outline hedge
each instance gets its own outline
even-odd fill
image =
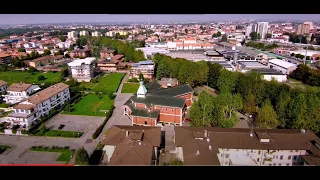
[[[114,106],[107,112],[106,117],[102,124],[98,127],[92,136],[93,139],[95,139],[99,136],[103,129],[106,124],[111,116],[112,116],[113,112],[113,111],[115,107]]]

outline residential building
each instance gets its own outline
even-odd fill
[[[12,57],[11,55],[5,53],[1,53],[3,54],[0,54],[0,64],[10,64]]]
[[[105,36],[113,37],[116,36],[116,32],[114,31],[108,31],[110,32],[106,32]]]
[[[205,165],[228,166],[288,166],[301,165],[303,162],[303,156],[308,156],[310,150],[316,148],[312,143],[320,138],[310,131],[289,129],[258,129],[236,128],[212,128],[190,127],[186,127],[175,127],[175,135],[174,140],[176,147],[176,151],[177,157],[183,161],[185,165]]]
[[[191,107],[193,95],[193,90],[190,86],[186,84],[173,87],[165,88],[161,88],[161,85],[155,82],[149,83],[144,86],[143,81],[140,81],[140,86],[136,94],[135,94],[123,105],[124,109],[124,115],[127,115],[132,120],[132,125],[149,126],[162,126],[161,123],[177,125],[181,126],[185,118],[186,109]]]
[[[114,72],[120,69],[125,69],[127,67],[127,63],[122,61],[124,60],[124,55],[116,55],[111,58],[104,59],[97,62],[97,68],[101,71],[105,71]]]
[[[60,106],[70,99],[69,86],[63,83],[58,83],[43,90],[31,96],[26,100],[20,103],[13,107],[13,112],[8,115],[9,119],[8,121],[15,125],[19,125],[24,127],[22,128],[28,129],[31,125],[36,123],[40,118],[49,114],[50,110],[58,106]]]
[[[110,50],[104,49],[106,50],[101,50],[100,52],[100,56],[102,59],[111,58],[115,55],[117,55],[117,51],[115,50]]]
[[[82,31],[80,31],[79,34],[81,36],[89,36],[89,32],[84,30]]]
[[[90,50],[88,49],[75,49],[70,52],[70,57],[73,58],[83,58],[90,57]]]
[[[268,65],[268,66],[270,69],[274,69],[283,73],[284,74],[288,75],[289,74],[297,68],[297,65],[293,63],[288,62],[283,60],[277,59],[271,59],[273,60],[269,60]]]
[[[302,35],[309,34],[310,30],[310,24],[301,24],[297,26],[297,31],[296,32],[299,36],[301,34]]]
[[[51,55],[47,55],[49,56],[45,56],[37,58],[33,60],[27,61],[26,62],[27,65],[35,68],[40,68],[42,66],[49,65],[47,64],[58,62],[56,61],[61,60],[65,57],[62,55],[53,56]]]
[[[77,33],[79,32],[73,31],[70,32],[69,31],[67,37],[68,35],[68,39],[70,39],[77,38],[79,34]]]
[[[248,37],[250,37],[251,32],[253,32],[252,25],[248,25],[246,28],[245,36]]]
[[[279,82],[286,82],[287,80],[287,75],[282,73],[283,72],[276,71],[278,70],[264,68],[262,69],[255,69],[251,70],[261,74],[264,80],[271,81],[271,80],[275,80]]]
[[[154,73],[155,65],[153,61],[152,60],[148,60],[146,61],[141,61],[137,63],[132,64],[131,67],[129,77],[129,79],[134,78],[139,78],[140,74],[141,74],[145,77],[143,78],[154,79]]]
[[[100,37],[101,35],[101,33],[97,31],[93,31],[95,32],[92,32],[92,36],[95,37]]]
[[[269,23],[267,22],[258,22],[257,31],[258,34],[260,34],[260,38],[262,39],[266,39],[266,36],[268,31],[268,27]]]
[[[310,30],[314,29],[313,22],[304,22],[305,25],[309,25]]]
[[[74,78],[79,82],[85,81],[86,82],[90,82],[90,80],[94,77],[95,73],[96,65],[96,58],[92,57],[84,59],[76,59],[68,64],[70,70],[73,78]]]
[[[136,165],[145,166],[156,165],[158,158],[158,153],[161,142],[161,128],[159,127],[128,126],[117,125],[111,127],[107,136],[102,142],[104,146],[103,150],[105,154],[101,164],[111,165]]]
[[[174,87],[179,85],[178,80],[174,78],[161,78],[161,79],[158,83],[160,84],[162,88]]]
[[[260,53],[255,56],[255,60],[261,63],[266,65],[267,64],[269,60],[274,59],[274,57],[272,56],[267,56],[269,55],[262,53]]]
[[[156,53],[163,54],[168,54],[170,51],[164,49],[158,48],[148,47],[145,47],[141,48],[136,48],[136,50],[141,50],[143,52],[146,59],[153,57],[153,55],[158,54]]]
[[[8,86],[7,82],[0,80],[0,95],[4,92],[6,92],[8,87]]]
[[[30,97],[29,96],[29,95],[40,89],[38,85],[22,83],[13,83],[8,87],[7,92],[4,96],[3,94],[4,100],[7,104],[14,104],[22,101]]]

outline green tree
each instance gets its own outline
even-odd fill
[[[255,123],[256,126],[260,128],[265,128],[269,129],[276,128],[279,124],[277,117],[276,111],[273,108],[271,104],[271,101],[267,99],[262,106],[258,111],[257,117]]]
[[[70,45],[69,47],[69,51],[72,51],[74,49],[74,45]]]
[[[226,42],[227,40],[227,35],[226,34],[222,35],[221,40],[221,41]]]
[[[89,156],[87,152],[84,148],[84,147],[80,148],[75,154],[75,164],[78,165],[88,165],[89,163]]]
[[[40,75],[37,77],[38,81],[42,81],[46,79],[45,78],[43,75]]]
[[[276,104],[275,109],[278,116],[279,124],[280,122],[279,126],[282,128],[285,128],[287,123],[289,119],[288,115],[288,111],[291,100],[292,100],[290,94],[286,92],[282,92],[279,96],[279,97]]]
[[[251,32],[249,35],[252,41],[254,41],[258,39],[258,33],[256,32]]]
[[[190,113],[191,125],[197,127],[211,127],[212,125],[212,121],[214,120],[213,115],[213,110],[215,103],[212,96],[206,93],[207,92],[204,92],[200,93],[198,100],[193,104],[190,110]]]
[[[249,114],[252,115],[256,113],[256,108],[257,106],[254,94],[253,94],[250,89],[250,92],[246,95],[244,99],[244,103],[243,110],[244,112]]]
[[[225,69],[224,69],[220,71],[220,73],[219,77],[217,81],[217,86],[219,91],[222,92],[234,92],[235,88],[237,83],[238,75],[236,72],[232,72]]]
[[[67,38],[65,37],[67,36],[61,36],[58,38],[62,41],[60,42],[65,42]]]
[[[217,32],[217,37],[221,37],[221,35],[222,35],[220,31]]]
[[[44,56],[52,54],[51,53],[51,51],[47,49],[43,51],[45,52],[43,54]]]
[[[272,36],[272,34],[271,33],[267,33],[266,38],[271,38]]]
[[[68,77],[69,75],[69,71],[68,67],[64,67],[66,68],[62,68],[61,71],[63,77]]]
[[[288,127],[292,129],[299,129],[304,128],[304,123],[306,119],[307,115],[307,109],[308,109],[307,105],[306,96],[303,94],[298,94],[298,95],[294,97],[292,101],[290,102],[289,109],[288,113],[290,121],[288,123]]]
[[[223,68],[219,63],[215,63],[207,62],[208,68],[208,86],[213,88],[217,88],[217,83],[220,73],[220,72]]]
[[[157,69],[156,74],[157,79],[165,78],[169,78],[170,76],[170,71],[168,65],[164,64],[160,64]]]
[[[296,67],[298,68],[294,70],[289,76],[292,78],[302,81],[306,80],[310,74],[309,71],[310,73],[310,69],[307,65],[301,64],[300,64]]]
[[[26,52],[25,48],[22,48],[22,47],[18,49],[18,52]]]
[[[305,120],[303,128],[310,130],[311,130],[316,133],[318,133],[320,129],[320,101],[319,97],[314,94],[308,94],[307,97],[307,104],[308,106]]]

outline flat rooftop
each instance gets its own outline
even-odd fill
[[[246,155],[238,154],[231,154],[233,155],[229,155],[231,156],[229,157],[231,161],[234,166],[258,166],[257,163],[247,156]]]
[[[83,64],[89,65],[90,64],[97,59],[93,57],[88,57],[90,58],[80,59],[76,59],[73,61],[67,64],[70,66],[81,66]]]
[[[262,69],[252,69],[252,71],[254,71],[264,75],[284,75],[284,74],[278,71],[273,69],[264,68]]]
[[[238,64],[243,65],[248,68],[253,67],[269,68],[268,67],[268,66],[262,64],[256,61],[240,61],[242,62],[238,62]]]

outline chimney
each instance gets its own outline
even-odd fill
[[[207,138],[207,130],[204,130],[204,137]]]
[[[126,131],[126,139],[128,137],[129,133],[130,132]]]
[[[197,149],[196,155],[200,155],[199,149],[198,151]]]
[[[209,146],[209,150],[212,150],[212,146],[210,144]]]

